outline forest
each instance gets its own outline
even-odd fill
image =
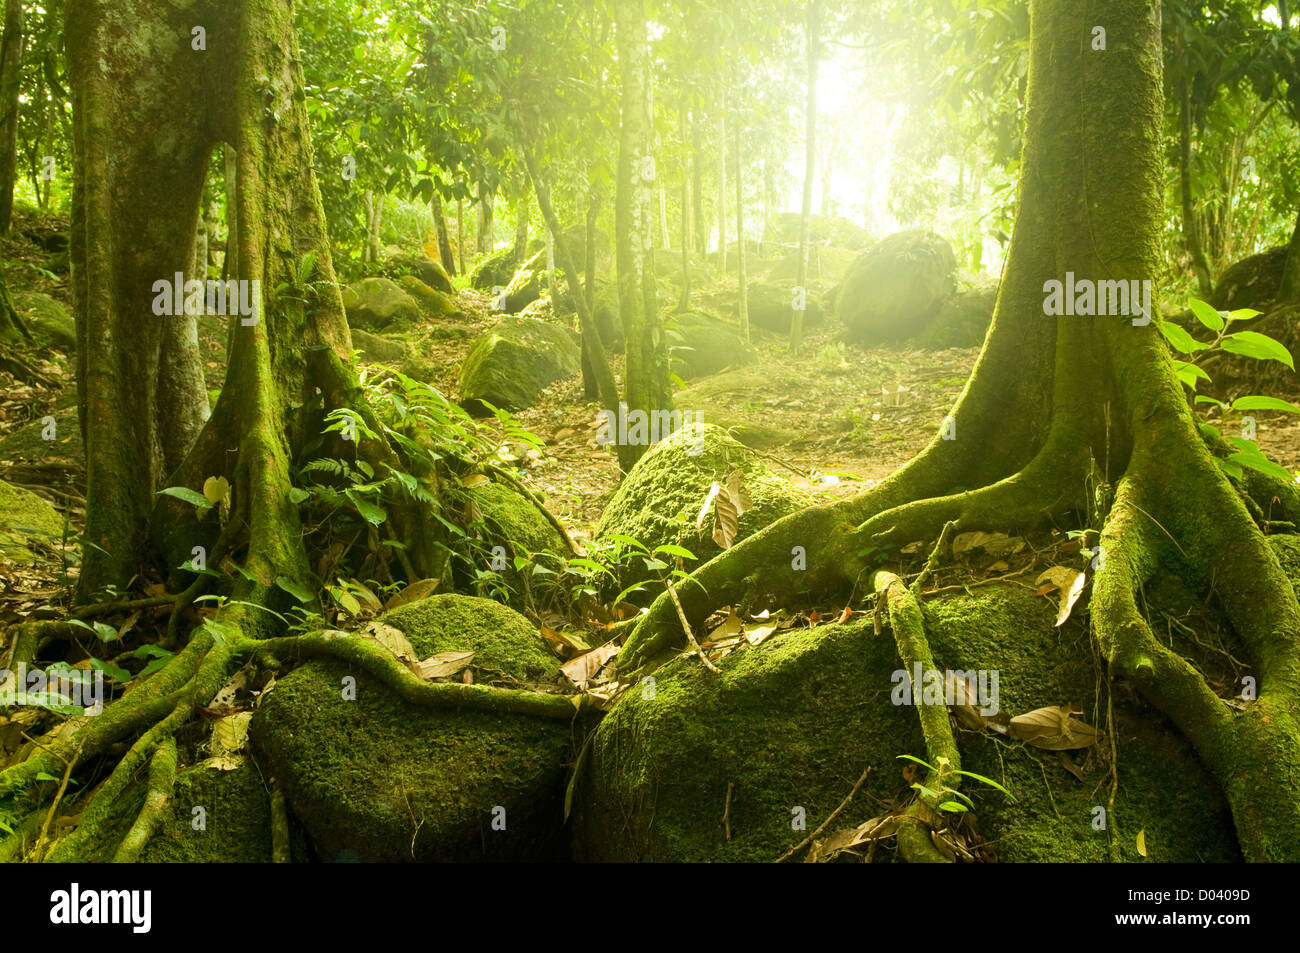
[[[1300,9],[1270,0],[0,0],[0,861],[11,863],[663,862],[800,863],[1228,863],[1300,861],[1300,246]]]

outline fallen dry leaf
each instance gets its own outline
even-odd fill
[[[619,652],[619,646],[612,641],[583,654],[566,663],[561,667],[561,671],[577,688],[582,689],[594,678],[609,660]]]
[[[1074,709],[1061,706],[1052,706],[1037,709],[1011,718],[1008,731],[1011,737],[1038,748],[1057,751],[1087,748],[1096,743],[1098,734],[1095,728],[1072,717],[1076,713]]]
[[[430,579],[426,578],[410,583],[399,593],[390,598],[383,608],[385,612],[390,611],[399,607],[424,598],[432,594],[440,584],[440,579]]]
[[[468,667],[476,653],[472,651],[446,651],[409,665],[415,675],[423,680],[428,681],[438,678],[444,678],[456,675]]]
[[[1058,601],[1058,613],[1055,625],[1059,627],[1068,619],[1073,607],[1081,595],[1086,582],[1086,575],[1076,570],[1062,566],[1053,566],[1041,573],[1034,584],[1041,587],[1044,582],[1049,582],[1055,586],[1059,592]]]

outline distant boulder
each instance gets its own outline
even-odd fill
[[[758,281],[747,285],[748,314],[750,325],[787,335],[791,329],[793,306],[795,295],[793,285],[781,285]],[[824,320],[824,312],[821,304],[813,294],[807,292],[804,297],[805,307],[803,325],[805,329],[821,325]]]
[[[483,402],[511,411],[521,410],[534,404],[544,388],[555,382],[579,373],[581,369],[581,351],[576,335],[564,328],[534,319],[507,316],[474,343],[462,364],[459,388],[461,405],[472,414],[485,415],[489,413]]]
[[[455,293],[452,280],[441,263],[422,254],[403,253],[392,257],[387,261],[387,268],[390,277],[399,279],[403,275],[413,275],[426,285],[444,294]]]
[[[836,303],[837,316],[855,337],[867,344],[904,340],[918,334],[956,289],[957,261],[951,245],[935,233],[917,230],[900,232],[883,239],[853,262],[841,285]]]
[[[922,348],[935,349],[979,347],[983,344],[992,317],[998,294],[998,285],[992,285],[961,292],[944,302],[934,317],[915,339],[915,343]]]
[[[349,324],[354,328],[370,331],[402,328],[418,322],[421,316],[421,310],[415,299],[397,283],[387,278],[374,277],[365,279],[344,289],[343,298]]]
[[[755,350],[743,342],[737,326],[714,316],[697,312],[688,312],[668,317],[666,327],[670,348],[672,371],[685,380],[701,377],[716,373],[728,367],[752,363],[758,358]]]
[[[504,290],[504,311],[509,314],[516,314],[541,296],[546,265],[545,250],[538,252],[526,261],[510,279]]]
[[[1209,303],[1219,310],[1233,310],[1247,308],[1263,309],[1258,306],[1275,301],[1279,290],[1288,250],[1285,246],[1274,248],[1246,257],[1228,267],[1219,278],[1209,299]]]
[[[436,320],[454,316],[459,313],[459,307],[453,297],[428,285],[415,275],[403,275],[398,280],[399,285],[414,299],[425,316]]]
[[[809,224],[809,237],[812,242],[825,243],[853,250],[865,249],[871,242],[870,234],[863,228],[843,217],[832,215],[812,215]],[[788,246],[797,245],[800,239],[801,217],[799,213],[790,212],[777,215],[768,222],[764,238],[765,243],[783,244]]]

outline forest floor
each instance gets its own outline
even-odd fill
[[[697,420],[743,431],[745,441],[794,484],[826,500],[851,495],[882,480],[923,448],[939,429],[978,359],[978,348],[925,350],[904,346],[862,348],[839,342],[833,321],[809,331],[799,355],[790,355],[785,336],[754,329],[758,361],[678,384],[675,406]],[[20,383],[0,368],[0,479],[34,490],[69,513],[71,541],[79,530],[84,475],[79,436],[66,434],[75,424],[76,389],[70,356],[47,350],[31,355],[46,378],[39,384]],[[574,377],[549,387],[537,404],[513,416],[546,443],[542,453],[518,457],[525,481],[541,493],[578,542],[588,538],[620,476],[616,457],[596,443],[599,404],[583,397],[581,378]],[[476,338],[497,320],[486,294],[461,290],[462,315],[446,322],[425,324],[405,334],[440,392],[455,396],[460,364]],[[39,292],[71,307],[69,275],[51,270],[52,256],[40,243],[44,235],[58,230],[59,222],[23,222],[0,243],[4,271],[12,293]],[[5,605],[54,597],[64,581],[65,562],[57,552],[30,567],[6,567],[0,575],[0,624],[14,620]],[[1300,469],[1300,418],[1280,412],[1255,414],[1261,450],[1288,469]],[[224,325],[212,318],[199,325],[209,387],[219,389],[224,376]],[[60,420],[60,440],[48,445],[49,461],[33,461],[30,442],[5,440],[49,415]],[[728,285],[719,283],[702,296],[712,301],[727,296]],[[1218,408],[1197,408],[1207,421],[1222,425]],[[621,356],[614,357],[614,371],[621,378]],[[1228,401],[1240,394],[1209,392]]]

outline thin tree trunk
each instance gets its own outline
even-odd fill
[[[802,342],[804,310],[806,305],[810,255],[810,220],[812,212],[813,181],[816,167],[816,92],[821,20],[820,0],[808,0],[806,27],[807,59],[807,80],[805,114],[805,164],[800,229],[799,264],[792,313],[790,349],[794,353],[800,349]]]
[[[1278,301],[1289,303],[1300,301],[1300,215],[1298,215],[1296,224],[1289,244],[1278,295]]]
[[[741,150],[742,132],[741,123],[738,118],[733,122],[735,141],[736,171],[735,179],[736,187],[736,212],[738,291],[739,318],[742,338],[747,344],[750,340],[750,331],[747,296],[746,245],[744,210],[744,162]]]
[[[521,262],[525,259],[528,245],[530,209],[531,204],[529,194],[526,188],[522,188],[516,205],[515,238],[512,250],[512,256],[516,262]]]
[[[457,275],[456,264],[452,250],[446,222],[442,197],[435,188],[432,195],[431,208],[440,262],[449,275]]]
[[[690,274],[690,259],[692,240],[691,215],[691,180],[689,164],[690,122],[689,113],[684,102],[681,109],[681,145],[682,151],[681,182],[681,288],[677,308],[678,313],[689,311],[691,287]]]
[[[726,126],[727,90],[725,83],[720,81],[718,128],[719,141],[718,150],[718,215],[717,220],[719,233],[718,238],[718,251],[719,273],[725,280],[727,263],[726,226],[727,219],[726,208]]]
[[[621,113],[615,218],[616,243],[620,312],[625,332],[625,395],[629,413],[672,409],[666,336],[658,308],[652,241],[654,188],[657,177],[653,154],[652,124],[647,97],[650,61],[643,0],[617,0],[614,10],[621,83],[620,108]],[[619,457],[624,470],[630,469],[648,447],[620,444]]]
[[[1185,79],[1180,79],[1177,85],[1179,100],[1179,161],[1180,187],[1184,244],[1188,252],[1201,296],[1206,297],[1211,293],[1213,282],[1201,241],[1200,223],[1195,211],[1191,179],[1191,109],[1188,85]]]
[[[695,233],[694,249],[703,257],[707,257],[709,224],[705,211],[705,204],[703,182],[704,149],[703,132],[698,92],[694,97],[695,109],[692,116],[691,184],[693,212],[692,216]]]
[[[6,234],[10,228],[17,171],[17,146],[24,32],[22,0],[6,0],[3,41],[0,45],[0,234]]]
[[[594,300],[597,275],[597,250],[596,246],[598,217],[603,204],[603,192],[601,186],[593,181],[589,188],[588,205],[586,219],[584,267],[585,283],[583,291],[585,296],[588,310],[594,314],[595,308]]]
[[[464,250],[465,246],[464,233],[464,199],[458,199],[457,204],[457,239],[456,248],[458,272],[462,274],[465,272],[465,267]]]
[[[476,247],[477,253],[481,255],[491,254],[495,246],[494,231],[493,205],[492,196],[481,183],[478,192]]]

